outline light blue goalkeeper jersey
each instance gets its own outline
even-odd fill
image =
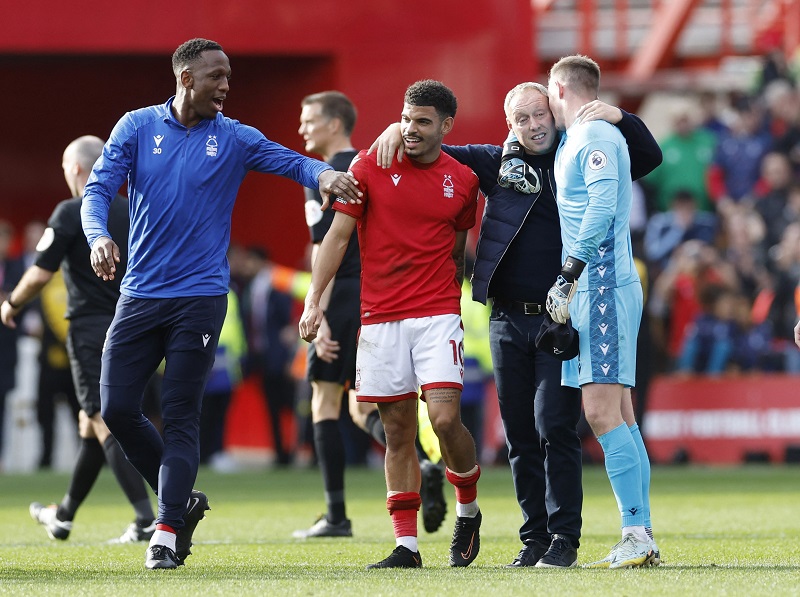
[[[249,170],[282,175],[310,188],[317,188],[319,175],[332,167],[324,163],[301,155],[269,140],[256,129],[219,114],[188,129],[176,120],[170,110],[174,97],[163,104],[129,112],[116,124],[87,182],[81,212],[83,229],[90,247],[99,236],[109,236],[106,225],[110,202],[127,178],[130,216],[129,256],[127,270],[121,284],[121,293],[136,298],[167,298],[189,296],[217,296],[227,293],[230,273],[226,255],[230,237],[231,214],[240,185]],[[118,244],[127,239],[115,239]]]
[[[619,287],[639,280],[633,257],[629,224],[632,196],[629,154],[625,139],[616,127],[604,121],[573,124],[563,136],[556,154],[555,175],[564,259],[570,255],[588,264],[579,280],[578,291]]]

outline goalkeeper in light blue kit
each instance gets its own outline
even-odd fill
[[[633,412],[630,388],[635,385],[636,344],[643,308],[643,290],[634,262],[629,225],[632,197],[631,188],[630,159],[625,140],[617,128],[603,121],[586,122],[576,116],[584,105],[597,99],[600,76],[599,66],[588,57],[576,55],[562,58],[551,69],[548,89],[551,109],[558,129],[565,131],[555,158],[555,174],[564,259],[561,273],[548,293],[546,307],[555,322],[565,323],[569,317],[580,338],[580,356],[563,364],[562,384],[581,388],[586,418],[603,449],[607,473],[622,516],[622,539],[605,558],[585,567],[623,568],[657,564],[661,558],[652,536],[649,502],[650,464]]]

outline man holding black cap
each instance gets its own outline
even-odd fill
[[[560,136],[549,107],[547,88],[536,82],[523,82],[509,91],[503,103],[508,126],[519,141],[502,147],[493,145],[442,146],[444,151],[475,171],[486,199],[473,278],[473,299],[482,303],[493,298],[490,320],[490,343],[496,384],[516,496],[524,518],[518,534],[524,546],[508,567],[575,567],[581,530],[582,488],[581,444],[576,430],[582,408],[579,389],[560,386],[562,362],[533,343],[545,317],[544,302],[549,288],[560,270],[562,249],[553,166]],[[646,175],[661,162],[661,152],[656,142],[640,119],[597,100],[587,105],[593,119],[604,119],[615,124],[628,141],[635,178]],[[401,141],[395,124],[384,132],[376,145],[380,164],[387,166]]]
[[[535,344],[538,350],[550,354],[557,359],[563,361],[568,361],[579,355],[579,339],[577,331],[574,329],[569,319],[564,323],[554,322],[549,313],[545,312],[543,321],[535,340]]]

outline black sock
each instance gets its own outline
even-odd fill
[[[385,430],[378,410],[368,413],[366,420],[366,427],[370,436],[382,446],[386,447],[386,439]]]
[[[56,517],[62,521],[72,521],[77,510],[91,490],[105,462],[103,450],[96,438],[81,438],[81,443],[68,490],[57,510]]]
[[[344,483],[345,451],[343,441],[337,420],[325,420],[314,424],[314,439],[317,456],[322,473],[328,512],[327,517],[328,521],[334,524],[343,521],[346,517],[344,497]]]
[[[154,517],[151,504],[146,489],[144,481],[140,474],[126,458],[119,444],[113,436],[109,435],[103,445],[105,457],[118,483],[135,510],[137,522],[142,525],[147,526],[153,521]]]

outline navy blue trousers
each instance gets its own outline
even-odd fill
[[[137,299],[122,295],[119,300],[114,319],[109,329],[102,360],[101,379],[101,415],[127,457],[158,496],[158,522],[178,529],[183,527],[183,517],[197,474],[199,463],[199,421],[204,387],[213,362],[220,332],[227,309],[227,297],[188,297],[164,299]],[[144,387],[163,359],[166,364],[163,377],[161,402],[164,438],[142,413]]]
[[[503,422],[516,495],[523,515],[520,537],[523,543],[535,541],[549,545],[552,534],[560,534],[569,538],[577,549],[581,533],[582,485],[581,443],[577,431],[581,410],[580,391],[560,386],[562,361],[536,349],[535,339],[543,319],[543,315],[526,315],[522,312],[494,305],[490,318],[490,343],[501,416]]]

